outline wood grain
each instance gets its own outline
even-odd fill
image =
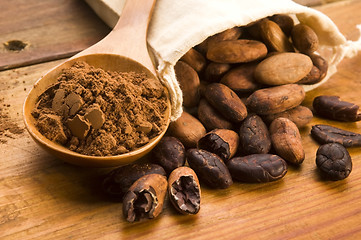
[[[0,70],[7,69],[69,57],[101,40],[110,30],[94,13],[90,7],[84,2],[79,0],[14,0],[10,1],[0,0],[1,7],[0,24]],[[23,51],[10,51],[5,48],[5,43],[12,40],[19,40],[28,44]]]
[[[291,167],[285,178],[280,181],[266,184],[246,184],[236,183],[226,190],[212,190],[202,186],[203,194],[200,213],[195,216],[181,216],[167,203],[164,210],[157,219],[131,224],[124,221],[121,210],[121,203],[111,202],[101,193],[100,184],[102,177],[109,169],[82,168],[63,163],[44,152],[32,141],[27,133],[3,133],[0,137],[1,162],[0,169],[0,239],[173,239],[361,239],[361,149],[357,148],[349,149],[353,162],[353,171],[347,179],[335,182],[322,180],[317,173],[315,162],[315,152],[319,146],[309,136],[311,125],[324,123],[361,133],[361,123],[341,123],[316,118],[301,131],[307,158],[299,168]],[[24,128],[22,120],[22,104],[28,89],[41,75],[61,62],[55,61],[37,65],[0,72],[0,114],[5,115],[20,128]],[[337,94],[345,100],[361,105],[361,67],[361,53],[355,57],[343,60],[338,68],[338,72],[327,83],[308,93],[304,105],[310,106],[314,97],[323,94]],[[355,40],[359,35],[355,27],[361,20],[361,1],[355,0],[317,8],[333,19],[347,37]]]

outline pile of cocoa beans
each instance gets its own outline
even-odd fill
[[[201,195],[199,181],[211,188],[227,188],[235,181],[253,183],[277,181],[286,175],[289,164],[298,165],[306,158],[299,130],[312,120],[313,114],[310,109],[301,105],[305,97],[305,92],[301,84],[314,84],[320,82],[327,74],[328,65],[324,58],[316,53],[318,46],[318,37],[311,28],[303,24],[295,24],[289,15],[278,14],[241,27],[235,27],[210,37],[200,44],[189,50],[175,65],[176,76],[182,90],[184,111],[178,119],[170,124],[167,134],[154,149],[151,154],[152,163],[127,165],[114,170],[105,177],[103,185],[105,192],[123,202],[124,217],[131,222],[146,218],[155,218],[160,212],[168,190],[168,197],[177,210],[184,214],[195,214],[199,211]],[[332,150],[336,154],[344,149],[336,148]],[[319,159],[320,164],[331,159]],[[329,147],[325,147],[322,152],[329,151]]]

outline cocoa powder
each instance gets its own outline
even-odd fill
[[[157,79],[147,77],[145,73],[125,72],[112,72],[91,66],[84,62],[77,62],[69,68],[64,69],[57,82],[51,86],[40,96],[35,108],[32,113],[36,121],[36,126],[40,133],[49,139],[65,146],[71,150],[85,155],[106,156],[126,153],[142,146],[161,133],[166,124],[165,112],[167,108],[167,100],[163,86]]]

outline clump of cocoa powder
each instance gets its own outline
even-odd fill
[[[157,79],[149,78],[144,73],[126,72],[112,72],[93,67],[84,62],[76,62],[72,67],[63,70],[56,83],[51,86],[40,96],[36,106],[32,113],[36,121],[36,126],[40,133],[49,139],[65,146],[71,150],[85,155],[102,156],[116,155],[131,151],[144,145],[161,133],[166,124],[165,112],[167,108],[167,101],[163,86]]]

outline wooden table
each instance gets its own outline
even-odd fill
[[[0,0],[2,12],[0,19],[0,39],[2,43],[10,40],[21,40],[30,44],[21,52],[8,52],[1,43],[0,50],[0,67],[4,69],[0,74],[0,239],[180,239],[361,239],[361,152],[359,148],[349,149],[353,162],[353,171],[347,179],[335,182],[322,180],[317,173],[315,162],[315,155],[318,145],[309,136],[311,126],[320,123],[327,123],[361,133],[361,123],[339,123],[316,118],[305,128],[301,131],[307,157],[300,168],[291,167],[283,180],[266,184],[246,184],[236,183],[226,190],[213,190],[202,187],[203,192],[201,210],[196,216],[181,216],[167,203],[162,213],[157,219],[130,224],[122,218],[121,203],[109,201],[102,193],[100,186],[102,176],[111,169],[96,169],[79,167],[64,163],[47,154],[34,143],[24,128],[22,117],[22,105],[25,97],[32,84],[44,73],[62,61],[53,59],[68,57],[102,38],[109,30],[82,1],[68,0],[26,1],[16,0],[12,1]],[[310,107],[313,97],[322,94],[338,94],[345,100],[361,105],[361,54],[351,59],[344,59],[338,68],[338,72],[324,85],[308,93],[304,104]],[[324,5],[316,7],[333,19],[348,39],[355,40],[360,36],[354,25],[361,23],[361,1],[355,0]]]

